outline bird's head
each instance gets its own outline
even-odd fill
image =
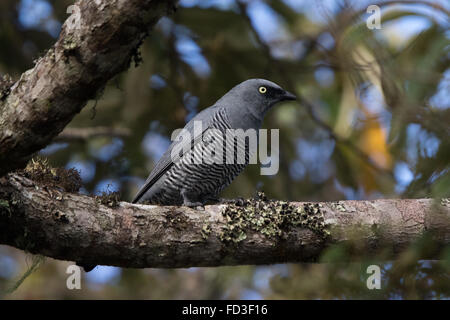
[[[233,88],[217,102],[223,102],[227,105],[232,105],[241,108],[245,107],[251,112],[259,117],[263,117],[266,112],[274,105],[279,102],[289,100],[296,100],[296,96],[293,94],[285,90],[275,83],[264,79],[249,79],[239,84]]]

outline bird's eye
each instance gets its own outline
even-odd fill
[[[267,92],[267,88],[263,86],[259,87],[259,92],[263,94]]]

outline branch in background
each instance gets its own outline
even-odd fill
[[[393,179],[394,176],[391,170],[388,170],[377,165],[368,155],[352,142],[350,140],[339,137],[330,126],[317,115],[314,110],[314,105],[303,96],[298,93],[295,87],[294,82],[287,71],[279,61],[273,58],[270,51],[270,48],[259,35],[253,26],[250,18],[247,12],[247,4],[241,1],[237,1],[240,11],[250,28],[258,43],[261,47],[270,63],[270,65],[275,66],[280,74],[283,74],[287,90],[294,92],[297,94],[299,104],[305,107],[312,120],[320,127],[328,133],[329,137],[336,141],[336,142],[346,146],[356,155],[362,159],[366,164],[377,172],[385,174]]]
[[[336,141],[336,142],[346,146],[366,164],[377,172],[385,174],[393,179],[395,178],[391,170],[386,169],[379,166],[363,151],[359,148],[352,142],[350,140],[339,137],[329,125],[321,119],[317,115],[314,110],[314,106],[307,100],[302,96],[298,96],[299,104],[306,107],[307,111],[311,118],[314,122],[328,133],[329,137]]]
[[[178,267],[265,264],[316,261],[331,244],[353,244],[354,260],[360,254],[366,257],[383,251],[385,258],[393,258],[426,233],[432,237],[434,246],[429,247],[416,258],[439,258],[442,247],[450,244],[450,203],[447,198],[439,202],[429,199],[401,200],[347,201],[320,203],[310,203],[255,200],[250,202],[206,206],[204,212],[185,207],[140,205],[100,199],[62,191],[40,185],[18,174],[9,174],[0,179],[0,244],[6,244],[29,252],[63,260],[75,261],[83,265],[107,265],[136,268],[155,267],[173,268]]]
[[[448,16],[450,15],[450,11],[448,10],[437,2],[432,2],[420,0],[391,0],[389,1],[385,0],[377,3],[373,3],[381,7],[393,6],[398,5],[420,5],[430,7],[439,11],[440,11]],[[360,14],[365,13],[366,9],[364,7],[364,10],[361,10]]]
[[[157,0],[100,0],[96,1],[80,0],[75,4],[79,9],[79,19],[72,20],[70,17],[63,26],[60,36],[54,46],[41,58],[37,62],[33,69],[26,71],[20,78],[7,92],[2,92],[0,103],[0,176],[15,169],[24,167],[32,154],[49,144],[86,104],[88,100],[96,98],[110,79],[128,68],[133,61],[138,62],[139,58],[138,49],[150,30],[161,17],[175,10],[176,0],[167,1]]]
[[[84,128],[66,128],[52,141],[57,142],[73,142],[71,141],[85,142],[92,138],[105,136],[108,137],[116,137],[125,138],[131,136],[131,130],[127,128],[118,128],[104,127],[98,126],[100,127]]]

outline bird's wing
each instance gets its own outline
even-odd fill
[[[177,141],[172,142],[168,149],[163,155],[154,168],[145,182],[132,201],[132,203],[136,203],[155,183],[181,158],[177,153],[175,159],[172,159],[172,149],[179,143],[183,143],[178,147],[182,150],[184,150],[185,144],[190,144],[191,151],[197,143],[201,142],[204,134],[210,127],[212,116],[221,109],[217,106],[213,106],[202,111],[187,123],[184,129],[188,131],[192,136],[194,133],[194,121],[202,121],[203,126],[201,134],[194,135],[190,141],[185,141],[185,139],[179,142]]]

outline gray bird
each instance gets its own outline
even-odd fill
[[[232,147],[236,151],[245,149],[245,161],[239,163],[235,158],[233,163],[197,163],[191,160],[199,157],[208,145],[217,141],[214,137],[205,140],[202,136],[209,128],[224,134],[227,129],[251,129],[260,130],[265,113],[276,103],[287,100],[295,100],[296,96],[272,82],[262,79],[250,79],[239,84],[229,91],[212,106],[200,112],[186,124],[184,129],[193,137],[187,142],[176,138],[158,162],[141,188],[133,199],[132,203],[146,203],[166,205],[183,205],[192,207],[201,206],[210,201],[218,200],[218,195],[245,167],[248,163],[249,157],[249,146],[235,143],[233,146],[225,145],[223,155],[225,158],[226,148]],[[186,142],[188,152],[174,158],[172,150],[176,147],[186,147]],[[194,131],[194,121],[201,121],[202,127],[202,133]]]

